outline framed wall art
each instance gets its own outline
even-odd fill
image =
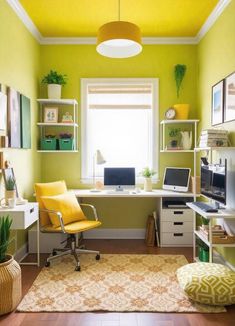
[[[23,95],[20,96],[21,102],[20,101],[21,117],[21,147],[25,149],[30,149],[31,147],[31,117],[30,100],[29,98]]]
[[[44,108],[44,122],[47,123],[57,123],[58,121],[58,108],[54,107],[47,107],[49,108]]]
[[[7,127],[7,96],[1,92],[0,93],[0,131],[5,131]]]
[[[21,125],[20,104],[20,93],[10,87],[8,87],[7,91],[8,99],[7,120],[8,128],[9,147],[14,148],[21,148]]]
[[[235,120],[235,72],[225,78],[225,97],[224,116],[224,122]]]
[[[222,80],[213,86],[212,87],[212,101],[211,118],[211,122],[212,126],[217,125],[223,123],[223,114],[224,94],[224,81]]]

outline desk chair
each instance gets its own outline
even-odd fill
[[[96,260],[100,260],[100,252],[98,251],[82,249],[76,246],[76,234],[95,228],[101,225],[101,223],[98,219],[96,210],[94,206],[87,204],[79,204],[74,194],[70,192],[67,192],[67,188],[64,181],[56,181],[58,182],[44,183],[36,183],[35,186],[36,199],[39,204],[39,211],[40,231],[53,234],[58,233],[66,233],[68,236],[69,247],[60,249],[53,249],[52,254],[47,260],[45,266],[49,267],[51,261],[59,257],[69,254],[73,255],[76,261],[75,271],[80,271],[80,264],[78,254],[85,253],[96,254]],[[79,206],[85,206],[92,209],[95,220],[88,220]]]

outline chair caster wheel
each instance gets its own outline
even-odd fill
[[[96,260],[100,260],[100,254],[97,254],[96,256]]]
[[[81,267],[80,266],[76,266],[75,269],[75,271],[81,271]]]
[[[57,252],[53,250],[52,255],[52,256],[56,256],[57,254]]]
[[[45,265],[45,267],[49,267],[50,266],[50,262],[46,262]]]

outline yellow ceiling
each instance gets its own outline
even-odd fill
[[[89,37],[96,36],[98,28],[103,24],[111,21],[118,20],[118,0],[19,0],[22,5],[40,32],[44,37]],[[121,14],[121,20],[132,22],[140,26],[143,36],[158,37],[194,37],[198,32],[218,2],[218,0],[121,0],[121,4],[120,8]]]

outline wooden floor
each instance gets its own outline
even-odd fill
[[[20,313],[14,312],[10,314],[0,317],[0,326],[7,326],[76,326],[205,326],[219,326],[235,326],[235,306],[231,306],[227,308],[227,313],[215,314],[203,314],[165,313]],[[146,247],[143,240],[85,240],[86,248],[93,249],[97,249],[104,253],[157,254],[184,254],[190,263],[192,260],[192,248],[156,248]],[[23,294],[26,294],[41,269],[35,266],[22,266],[23,290]],[[42,255],[42,267],[45,260],[46,255]]]

